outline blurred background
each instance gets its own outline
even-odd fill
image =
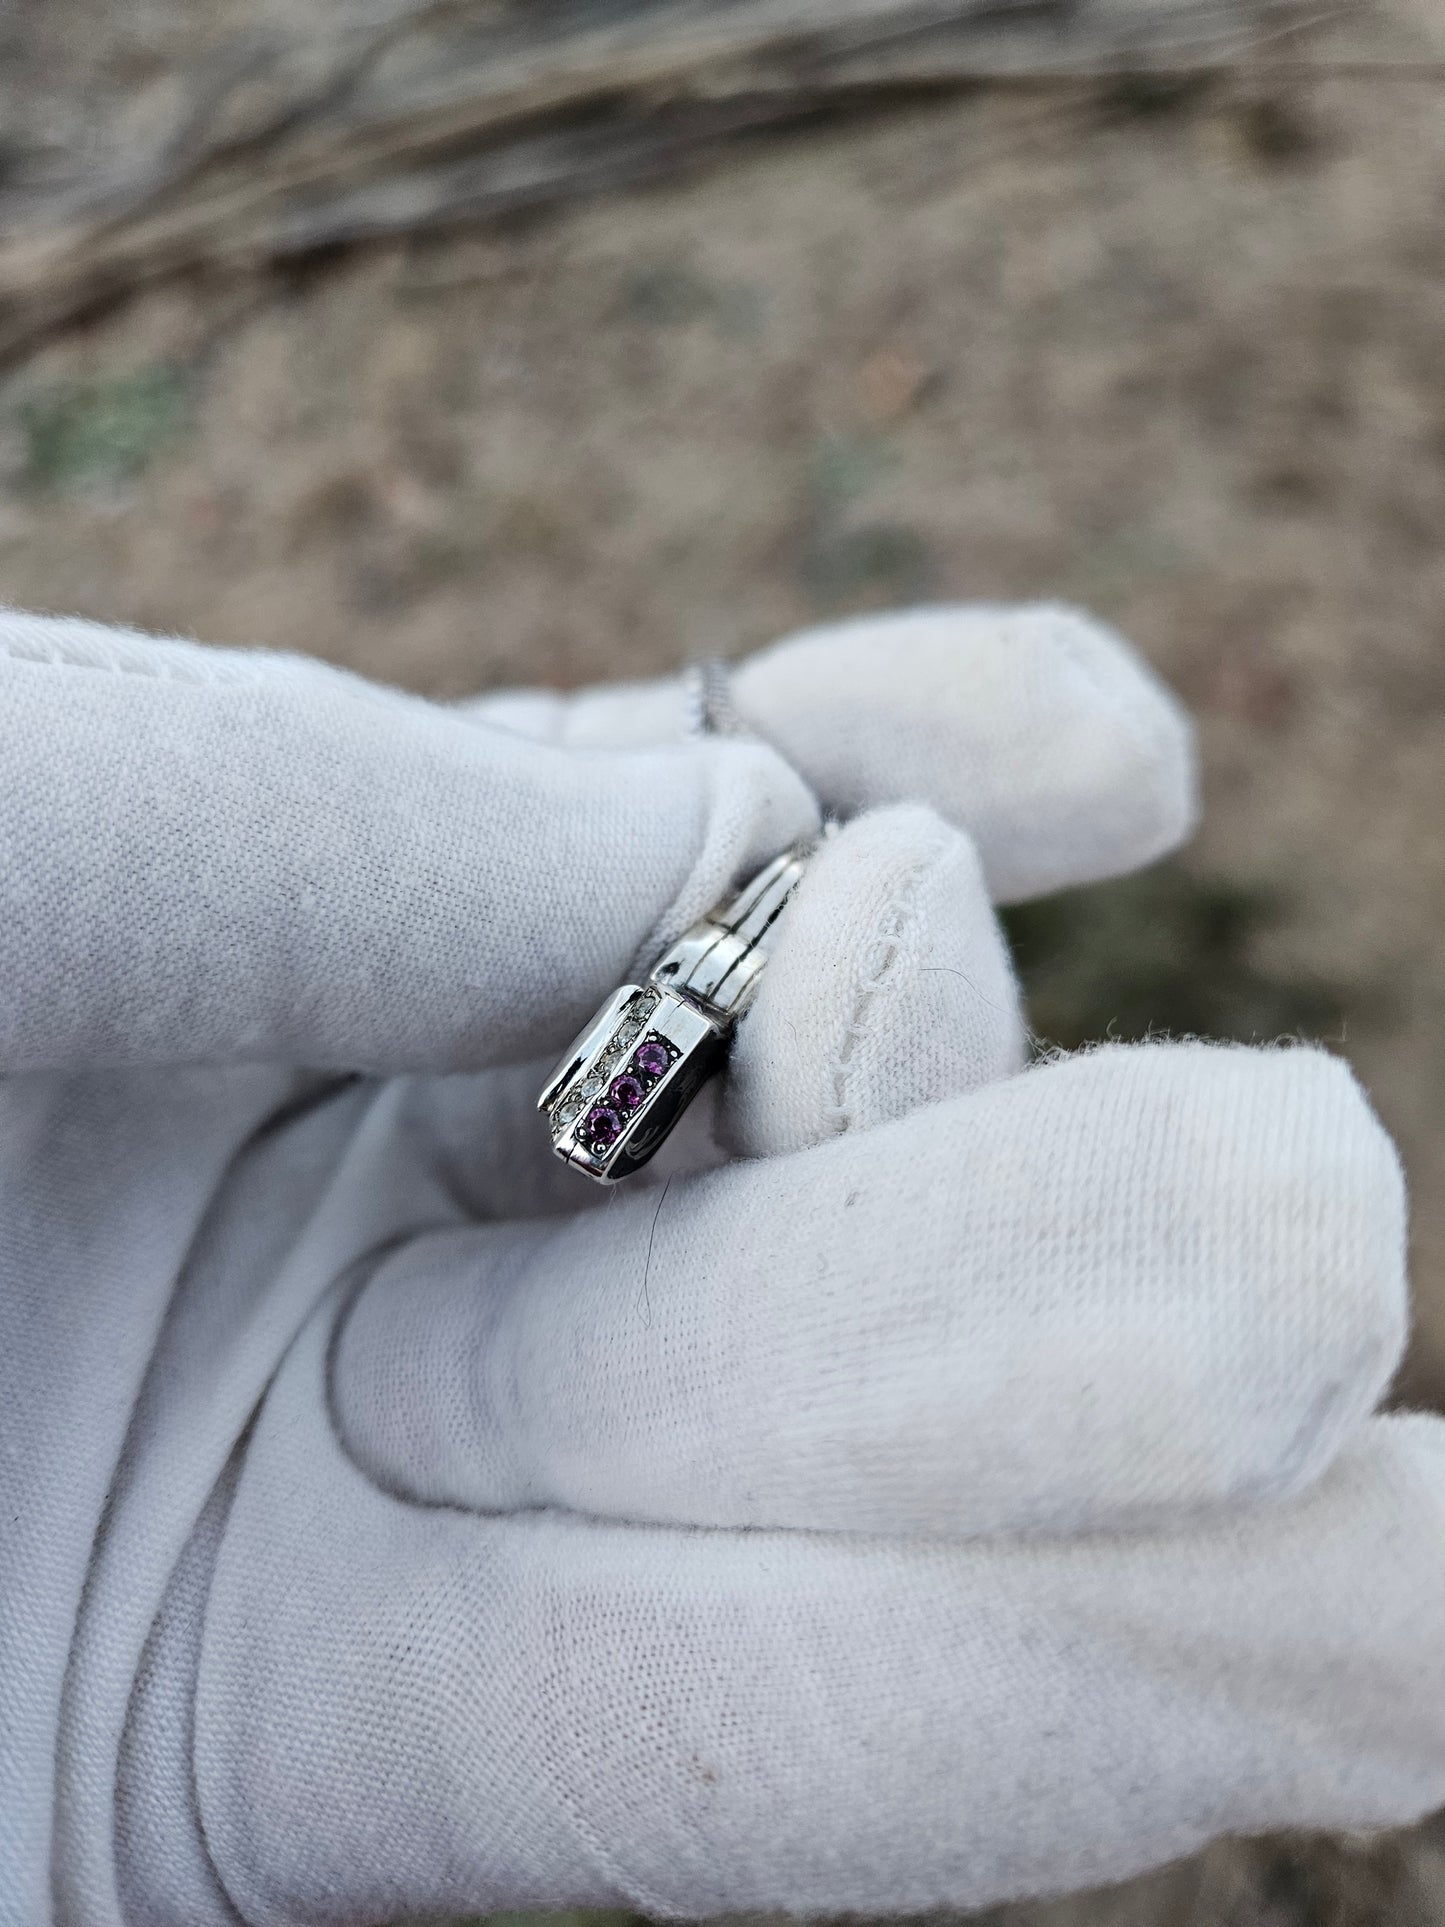
[[[1445,1404],[1445,5],[1435,0],[1313,6],[1286,0],[934,0],[454,0],[51,1],[0,16],[0,600],[223,641],[303,650],[430,694],[652,674],[848,612],[932,598],[1069,598],[1117,623],[1191,705],[1202,731],[1205,825],[1190,851],[1141,878],[1029,906],[1009,916],[1039,1033],[1064,1044],[1163,1029],[1258,1041],[1303,1033],[1349,1056],[1401,1147],[1412,1183],[1417,1334],[1401,1397]],[[1000,1923],[1445,1922],[1445,1833],[1429,1826],[1386,1840],[1233,1844],[1120,1891],[990,1915]]]

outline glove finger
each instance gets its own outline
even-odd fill
[[[734,879],[816,825],[813,799],[772,750],[754,742],[710,740],[622,752],[568,752],[469,724],[449,711],[381,691],[318,664],[197,649],[69,621],[0,614],[0,1071],[187,1061],[266,1060],[349,1070],[469,1068],[557,1046],[628,972],[705,910]]]
[[[924,807],[900,805],[866,814],[822,842],[770,937],[770,955],[755,1002],[739,1025],[724,1078],[688,1114],[649,1176],[716,1165],[720,1146],[735,1155],[776,1155],[870,1126],[1015,1072],[1025,1060],[1025,1037],[1016,979],[970,840]],[[430,1133],[463,1207],[479,1219],[581,1210],[597,1193],[553,1157],[534,1105],[551,1063],[501,1067],[478,1077],[431,1080],[417,1093]]]
[[[1192,728],[1176,700],[1115,631],[1077,611],[1055,605],[960,605],[863,618],[794,635],[736,665],[730,695],[740,721],[781,750],[837,816],[901,799],[925,801],[973,836],[995,901],[1008,902],[1131,870],[1176,847],[1192,830],[1196,807]],[[680,679],[559,696],[527,691],[483,699],[470,712],[532,736],[578,744],[636,744],[674,739],[686,728],[694,700]]]
[[[1445,1567],[1445,1430],[1434,1420],[1376,1421],[1311,1491],[1283,1506],[1242,1509],[1154,1534],[936,1544],[801,1534],[686,1534],[604,1525],[551,1511],[491,1521],[398,1506],[338,1458],[314,1393],[321,1346],[309,1347],[263,1415],[226,1533],[207,1607],[194,1724],[194,1783],[206,1844],[225,1889],[247,1920],[327,1920],[579,1905],[630,1907],[657,1919],[778,1910],[814,1915],[919,1913],[1118,1879],[1233,1830],[1376,1827],[1411,1820],[1445,1799],[1445,1649],[1438,1626]]]
[[[1016,978],[972,842],[926,807],[898,805],[861,816],[821,845],[781,919],[755,1003],[738,1028],[724,1087],[720,1130],[729,1149],[749,1155],[778,1155],[882,1122],[1020,1070],[1027,1051]]]
[[[1298,1489],[1321,1470],[1375,1404],[1400,1354],[1405,1320],[1403,1191],[1396,1157],[1344,1065],[1320,1053],[1182,1046],[1114,1047],[1056,1063],[813,1149],[688,1177],[571,1220],[463,1228],[423,1238],[382,1258],[352,1306],[336,1347],[332,1410],[356,1462],[391,1491],[483,1510],[555,1504],[602,1517],[684,1524],[954,1534],[1023,1529],[1092,1529]]]

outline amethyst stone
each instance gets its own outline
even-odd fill
[[[609,1087],[608,1096],[614,1106],[623,1113],[634,1112],[643,1101],[644,1087],[635,1076],[625,1073],[616,1078]]]
[[[670,1066],[670,1056],[664,1045],[655,1040],[649,1040],[637,1049],[633,1058],[633,1066],[650,1079],[660,1078]]]
[[[622,1118],[616,1110],[604,1105],[597,1105],[589,1112],[584,1120],[581,1133],[595,1149],[604,1149],[614,1143],[622,1128]]]

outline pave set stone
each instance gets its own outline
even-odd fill
[[[609,1149],[681,1053],[676,1047],[654,1032],[642,1037],[646,1023],[659,1000],[656,992],[645,991],[628,1006],[621,1023],[593,1063],[586,1077],[563,1096],[554,1110],[554,1129],[563,1130],[581,1118],[576,1134],[593,1156],[601,1156]]]
[[[633,1053],[628,1067],[607,1086],[604,1099],[589,1110],[578,1128],[578,1134],[596,1156],[604,1153],[616,1140],[631,1117],[643,1106],[649,1093],[670,1068],[678,1053],[675,1048],[654,1034],[648,1037]]]

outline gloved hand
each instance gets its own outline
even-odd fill
[[[1111,635],[1064,610],[932,611],[790,640],[740,668],[734,701],[763,740],[686,740],[676,684],[438,709],[305,662],[200,650],[70,622],[0,617],[0,1510],[0,1918],[18,1923],[362,1923],[424,1911],[627,1904],[663,1916],[750,1909],[909,1911],[1075,1886],[1129,1873],[1231,1829],[1389,1824],[1445,1798],[1445,1431],[1431,1419],[1370,1417],[1403,1342],[1403,1196],[1394,1154],[1344,1066],[1309,1049],[1109,1048],[1028,1069],[1016,989],[989,903],[1127,869],[1177,841],[1192,812],[1188,733],[1169,699]],[[605,1196],[553,1161],[531,1103],[550,1058],[601,998],[740,876],[815,823],[815,801],[853,820],[820,850],[788,910],[713,1122],[726,1164],[694,1133],[658,1181]]]

